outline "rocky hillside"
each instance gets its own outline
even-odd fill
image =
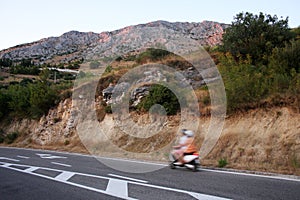
[[[173,33],[179,33],[183,35],[187,38],[191,38],[200,42],[198,44],[212,46],[220,43],[221,41],[223,32],[229,25],[220,23],[208,21],[204,21],[199,23],[177,22],[173,23],[165,21],[157,21],[149,23],[130,26],[117,30],[109,32],[104,32],[100,33],[71,31],[64,34],[58,37],[52,37],[46,38],[30,43],[18,45],[2,51],[0,53],[0,58],[8,58],[12,60],[32,59],[37,63],[51,62],[60,63],[65,63],[73,60],[84,59],[88,58],[92,54],[98,53],[96,54],[104,55],[109,57],[111,53],[128,49],[129,48],[123,45],[130,40],[132,47],[138,46],[142,46],[141,43],[146,43],[150,41],[153,36],[149,35],[148,30],[153,27],[159,29],[164,38],[172,38]],[[106,52],[109,48],[113,51]]]
[[[300,175],[299,160],[300,141],[299,134],[299,114],[288,107],[276,107],[268,109],[258,109],[229,117],[226,119],[224,128],[221,137],[211,153],[201,161],[203,165],[212,166],[218,166],[218,160],[224,158],[229,162],[228,167],[241,169],[273,172]],[[88,151],[82,143],[86,140],[81,134],[80,139],[77,133],[80,128],[78,125],[79,121],[79,115],[72,108],[72,103],[71,99],[67,99],[59,104],[57,107],[49,111],[48,115],[43,117],[38,121],[25,119],[16,121],[9,124],[0,124],[3,130],[8,133],[14,132],[18,132],[19,136],[12,145],[22,147],[50,149],[78,152],[90,153],[109,156],[150,160],[154,160],[167,161],[167,157],[170,146],[157,139],[153,141],[167,146],[159,151],[153,149],[151,153],[143,154],[134,154],[135,148],[142,148],[133,144],[126,137],[122,137],[117,129],[113,127],[113,116],[109,114],[105,116],[101,123],[106,125],[101,127],[108,134],[113,136],[120,146],[129,152],[123,151],[119,148],[112,148],[108,144],[106,137],[92,137],[96,146]],[[169,139],[173,137],[180,120],[180,116],[171,116],[165,126],[167,136],[162,138]],[[144,124],[149,123],[149,116],[132,114],[138,124]],[[201,126],[203,130],[207,130],[210,124],[208,117],[203,117]],[[86,135],[91,139],[92,133]],[[147,145],[143,148],[152,148]],[[145,135],[149,130],[145,130]],[[94,145],[89,143],[84,145]]]

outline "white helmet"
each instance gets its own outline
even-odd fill
[[[194,132],[190,130],[186,130],[185,132],[185,136],[186,135],[189,137],[193,137],[194,136]]]

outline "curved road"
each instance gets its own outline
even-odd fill
[[[38,150],[13,148],[0,147],[0,199],[8,200],[13,199],[28,199],[32,200],[47,199],[114,199],[202,199],[212,200],[239,199],[295,199],[299,199],[300,195],[300,179],[292,179],[275,176],[264,176],[240,173],[202,169],[195,173],[185,169],[172,170],[167,167],[150,173],[137,173],[137,174],[121,172],[107,167],[91,156],[77,154]],[[142,164],[129,161],[112,159],[111,161],[123,165]],[[142,163],[146,167],[152,163]]]

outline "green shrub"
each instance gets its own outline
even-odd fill
[[[110,65],[109,64],[106,68],[104,73],[110,73],[112,70],[112,66]]]
[[[89,65],[90,69],[95,69],[99,68],[100,64],[98,61],[92,61]]]
[[[221,158],[218,162],[218,167],[222,168],[226,166],[228,163],[227,159],[225,158]]]
[[[166,87],[161,85],[154,85],[150,88],[149,95],[145,97],[137,107],[138,109],[143,110],[149,111],[152,106],[156,104],[163,106],[168,116],[169,115],[175,115],[180,109],[180,105],[178,100],[175,94],[170,90]]]
[[[0,138],[0,143],[3,143],[5,138],[1,133]]]
[[[210,105],[210,96],[204,96],[202,100],[203,104],[207,106]]]
[[[105,108],[105,112],[111,114],[112,112],[112,110],[111,105],[107,105]]]
[[[69,145],[70,143],[70,141],[69,140],[65,140],[64,143],[64,145]]]
[[[12,143],[16,140],[19,135],[19,133],[17,132],[13,132],[11,133],[6,135],[6,140],[7,144],[11,144]]]
[[[138,55],[136,59],[137,63],[142,64],[146,63],[148,61],[156,61],[161,59],[170,54],[170,52],[160,49],[150,48]]]

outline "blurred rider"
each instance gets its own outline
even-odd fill
[[[178,145],[172,147],[176,150],[173,150],[172,154],[174,155],[176,159],[179,159],[183,154],[187,147],[185,144],[186,144],[186,141],[188,137],[186,134],[187,129],[186,131],[186,129],[182,129],[181,131],[182,135],[179,140]]]
[[[185,134],[187,137],[187,139],[185,141],[184,147],[185,145],[186,147],[184,150],[183,154],[179,157],[178,161],[182,163],[184,163],[184,156],[189,155],[193,155],[196,151],[197,153],[197,150],[194,139],[195,139],[194,136],[194,132],[190,130],[186,130],[185,133]]]

